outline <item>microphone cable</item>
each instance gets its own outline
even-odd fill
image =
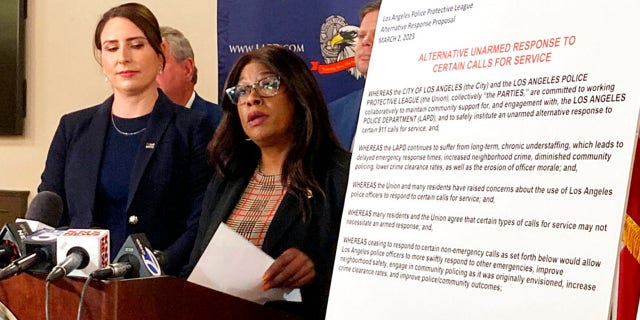
[[[81,320],[82,311],[83,309],[83,305],[85,294],[89,284],[93,278],[90,274],[85,281],[81,290],[81,295],[80,293],[77,315],[77,320]],[[48,320],[50,319],[49,302],[50,293],[49,293],[51,281],[47,280],[45,286],[45,319]]]
[[[46,281],[45,288],[45,319],[48,320],[49,320],[49,293],[50,281]]]
[[[84,296],[89,284],[93,279],[92,275],[89,275],[85,281],[82,288],[79,300],[78,307],[77,316],[77,320],[81,320],[81,318],[83,307]]]

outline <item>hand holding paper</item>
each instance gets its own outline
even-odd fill
[[[271,288],[265,291],[262,287],[265,271],[275,262],[272,258],[224,224],[221,224],[189,277],[188,281],[241,298],[261,304],[270,301],[284,300],[293,301],[301,301],[298,289],[290,293],[286,290],[281,288]]]
[[[316,275],[313,263],[309,257],[297,248],[290,248],[280,255],[264,274],[262,288],[266,290],[279,287],[288,288],[298,288],[309,283],[314,279]]]

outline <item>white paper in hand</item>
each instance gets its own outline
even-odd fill
[[[247,300],[262,304],[269,301],[286,300],[300,302],[300,293],[278,288],[263,291],[261,287],[263,274],[275,260],[224,224],[221,223],[197,264],[189,277],[188,281]]]

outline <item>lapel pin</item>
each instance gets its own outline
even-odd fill
[[[154,149],[155,147],[155,143],[147,142],[145,146],[146,149]]]

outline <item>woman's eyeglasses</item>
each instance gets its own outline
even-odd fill
[[[227,88],[225,91],[227,95],[234,104],[243,103],[246,98],[251,91],[251,90],[255,90],[257,94],[261,97],[272,97],[276,95],[278,91],[280,85],[280,81],[279,77],[275,76],[270,76],[260,80],[253,84],[249,85],[237,85],[233,87]]]

